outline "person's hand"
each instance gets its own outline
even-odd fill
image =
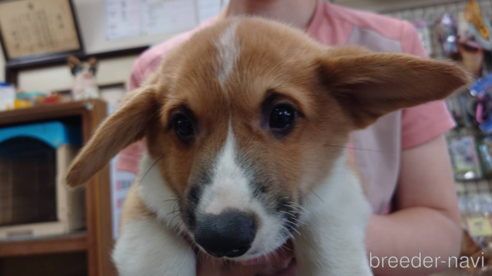
[[[243,262],[225,262],[220,259],[213,258],[202,253],[200,253],[197,261],[197,276],[297,276],[297,266],[294,257],[293,248],[291,242],[289,242],[279,249],[265,257],[262,257],[254,260]]]

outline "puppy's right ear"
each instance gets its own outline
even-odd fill
[[[66,182],[68,186],[75,187],[86,183],[94,175],[99,171],[121,150],[133,143],[143,138],[146,125],[156,113],[157,106],[155,88],[149,85],[149,86],[130,92],[129,99],[112,115],[103,122],[99,127],[88,143],[84,147],[73,162],[66,177]]]
[[[398,53],[375,53],[359,47],[345,47],[337,49],[329,49],[321,59],[320,63],[320,79],[324,86],[339,104],[346,115],[353,124],[353,129],[363,129],[374,123],[382,116],[400,109],[407,108],[430,102],[444,99],[456,91],[470,83],[471,79],[467,72],[455,64]]]

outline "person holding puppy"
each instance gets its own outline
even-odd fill
[[[452,171],[445,140],[443,134],[455,126],[444,102],[439,101],[408,109],[385,116],[379,122],[365,130],[355,133],[347,147],[356,160],[356,164],[361,173],[373,211],[368,227],[366,239],[368,258],[377,257],[379,262],[370,260],[375,275],[428,275],[446,268],[448,264],[439,263],[430,268],[422,267],[418,268],[397,266],[392,268],[386,263],[382,268],[381,257],[395,257],[399,260],[403,257],[428,256],[445,260],[459,253],[461,233],[460,219]],[[417,33],[410,23],[374,14],[343,8],[321,0],[232,0],[219,16],[208,21],[191,31],[180,35],[148,50],[135,63],[131,78],[132,89],[139,86],[156,68],[168,51],[191,36],[195,32],[223,18],[241,15],[254,15],[276,20],[303,30],[316,40],[328,46],[339,46],[355,44],[364,46],[374,51],[399,52],[425,57],[426,53]],[[293,245],[289,243],[270,256],[245,263],[223,263],[209,258],[198,260],[198,276],[219,275],[278,275],[289,276],[296,275],[296,262],[291,249]],[[118,168],[136,173],[145,145],[143,141],[130,146],[120,153]]]

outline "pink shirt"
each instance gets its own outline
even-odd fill
[[[351,138],[350,147],[363,178],[374,213],[384,214],[390,211],[389,207],[398,181],[400,159],[402,150],[417,146],[437,137],[456,126],[443,101],[438,101],[392,113],[382,118],[374,125],[364,130],[355,132]],[[311,37],[328,46],[340,46],[352,44],[362,45],[374,51],[391,52],[401,52],[426,57],[426,52],[416,31],[410,23],[375,14],[348,9],[319,0],[312,20],[306,31]],[[208,21],[191,31],[184,33],[150,49],[144,53],[137,60],[133,68],[130,83],[132,89],[139,86],[157,67],[165,54],[171,49],[187,39],[197,31],[212,24],[215,20]],[[138,164],[145,149],[145,143],[139,142],[122,151],[119,158],[118,169],[137,173]]]

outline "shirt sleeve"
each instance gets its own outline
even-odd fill
[[[143,75],[142,71],[140,67],[140,59],[141,58],[137,59],[132,68],[130,79],[130,90],[133,90],[140,86],[141,80],[142,82]]]
[[[405,150],[425,143],[441,135],[455,127],[455,123],[446,105],[445,101],[436,101],[402,110],[402,149]],[[404,22],[402,33],[402,47],[404,52],[421,57],[427,57],[427,53],[415,28],[409,22]]]

